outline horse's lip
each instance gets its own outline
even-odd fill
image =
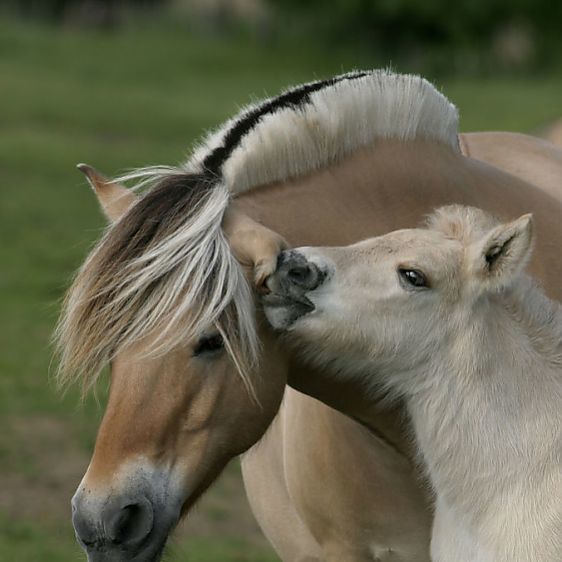
[[[152,548],[147,548],[138,552],[129,555],[125,552],[122,553],[123,557],[122,562],[160,562],[162,559],[165,547],[168,539],[169,533],[167,533],[162,537],[160,537],[158,546],[156,546],[156,551],[147,553]],[[109,553],[107,549],[102,548],[98,549],[92,550],[87,550],[88,560],[90,562],[103,562],[105,559],[105,555]],[[115,551],[109,555],[113,556],[110,560],[114,560]]]
[[[310,314],[315,310],[315,305],[304,294],[287,296],[286,294],[271,293],[262,299],[265,314],[269,323],[276,331],[283,332],[291,330],[297,321]]]
[[[173,525],[166,530],[161,531],[156,538],[153,534],[151,539],[132,552],[121,551],[123,562],[160,562],[173,526]],[[119,550],[110,545],[105,544],[101,544],[93,548],[87,548],[85,544],[77,537],[78,542],[86,552],[88,557],[88,562],[102,562],[106,559],[106,555],[112,556],[111,560],[114,560],[115,553]]]
[[[304,314],[311,312],[315,309],[315,307],[311,300],[304,294],[298,297],[272,292],[271,292],[261,298],[265,306],[272,308],[276,307],[281,308],[287,308],[297,306],[301,307],[305,310]]]

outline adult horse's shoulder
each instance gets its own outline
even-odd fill
[[[541,188],[552,196],[562,201],[562,149],[555,145],[542,139],[528,135],[508,132],[476,132],[460,134],[459,139],[461,150],[464,155],[490,164]]]

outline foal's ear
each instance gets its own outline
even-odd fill
[[[135,194],[122,185],[111,181],[93,168],[85,164],[78,164],[77,168],[84,173],[89,183],[96,195],[99,203],[105,215],[110,222],[114,222],[120,218],[131,206],[136,200]]]
[[[261,292],[268,292],[264,282],[276,269],[278,255],[287,247],[285,240],[275,232],[255,221],[243,213],[230,208],[225,214],[223,221],[223,229],[228,238],[232,250],[237,260],[245,267],[250,268],[254,286]]]
[[[500,225],[494,228],[477,242],[473,244],[472,253],[473,271],[487,289],[500,289],[506,286],[524,269],[531,254],[533,238],[533,222],[531,214],[526,214],[512,222]]]

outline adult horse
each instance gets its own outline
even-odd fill
[[[249,279],[260,289],[283,245],[276,231],[294,244],[344,244],[415,222],[433,206],[455,201],[472,202],[493,212],[501,205],[533,210],[543,226],[557,233],[561,205],[550,180],[541,183],[540,188],[467,158],[459,151],[456,109],[421,78],[366,71],[302,86],[247,110],[209,137],[183,167],[145,170],[128,177],[154,183],[139,199],[85,167],[113,224],[83,265],[67,298],[59,329],[65,380],[92,382],[103,363],[112,362],[111,393],[90,466],[73,500],[75,530],[91,560],[157,560],[171,529],[232,457],[250,448],[263,434],[278,410],[286,381],[358,420],[359,424],[293,391],[287,393],[278,422],[244,462],[245,480],[258,517],[283,560],[428,560],[430,509],[413,462],[400,408],[376,407],[358,389],[304,368],[278,347],[253,304]],[[535,272],[555,294],[559,289],[557,264],[547,267],[545,257],[557,248],[538,248]],[[350,465],[358,472],[356,478],[349,478]],[[269,475],[265,494],[262,473]]]

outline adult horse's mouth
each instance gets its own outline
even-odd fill
[[[123,550],[111,548],[87,549],[88,562],[161,562],[169,535],[167,533],[154,544],[147,548],[134,553],[128,552]],[[83,547],[82,543],[79,541]]]

